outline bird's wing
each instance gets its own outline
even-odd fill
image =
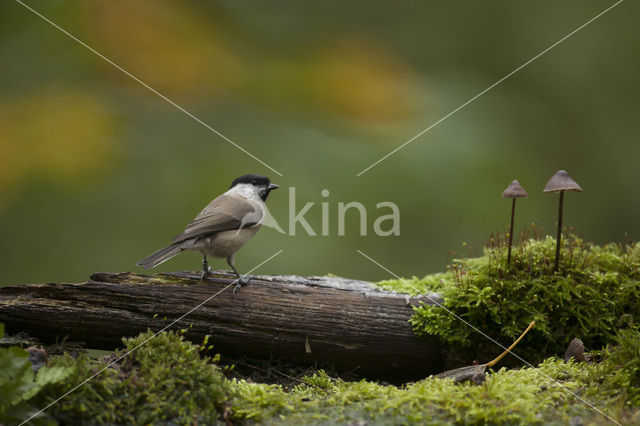
[[[263,210],[259,204],[238,196],[223,194],[215,199],[200,212],[193,221],[188,224],[183,232],[172,239],[172,243],[183,241],[190,238],[199,237],[221,231],[238,229],[252,226],[260,222],[263,218]]]

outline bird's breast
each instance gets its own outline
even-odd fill
[[[252,227],[242,228],[238,230],[234,230],[222,231],[207,237],[200,238],[194,246],[194,249],[200,252],[204,255],[214,257],[224,258],[237,252],[250,238],[254,236],[261,226],[261,223]]]

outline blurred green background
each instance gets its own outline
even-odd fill
[[[499,197],[504,188],[517,177],[531,196],[518,203],[517,228],[533,221],[554,234],[557,197],[541,193],[546,180],[558,169],[566,169],[585,191],[566,195],[565,222],[591,241],[602,243],[640,237],[639,158],[640,44],[637,29],[640,4],[627,1],[360,177],[355,174],[614,3],[600,0],[521,2],[363,2],[111,1],[28,1],[28,4],[285,175],[279,177],[14,1],[0,3],[0,283],[81,281],[96,271],[141,271],[134,262],[164,245],[236,176],[248,173],[266,174],[283,188],[270,196],[269,207],[281,226],[287,229],[288,187],[297,187],[297,205],[317,202],[306,217],[318,233],[321,227],[320,202],[329,202],[331,235],[310,237],[299,227],[294,237],[265,228],[239,252],[236,265],[245,272],[283,247],[284,252],[255,273],[334,274],[363,279],[384,279],[390,276],[354,251],[359,248],[400,276],[419,276],[444,269],[451,250],[462,251],[462,243],[480,244],[508,221],[510,202]],[[379,201],[394,201],[401,209],[401,236],[380,238],[371,232]],[[337,236],[337,202],[360,201],[368,208],[368,237],[360,237],[356,215],[351,212],[346,236]],[[186,252],[156,269],[165,271],[200,268],[200,257]],[[213,266],[227,268],[222,260]]]

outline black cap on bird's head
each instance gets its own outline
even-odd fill
[[[264,176],[252,174],[247,174],[237,178],[232,182],[231,187],[235,186],[242,183],[246,184],[250,184],[256,186],[269,186],[271,182],[270,183],[270,179]]]
[[[264,176],[253,174],[249,174],[238,177],[232,183],[230,189],[239,184],[247,184],[252,185],[259,188],[259,194],[263,201],[267,201],[266,200],[271,190],[279,188],[279,186],[275,184],[271,183],[270,179]]]

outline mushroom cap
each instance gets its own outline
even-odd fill
[[[520,184],[518,180],[513,180],[506,189],[502,192],[502,198],[507,198],[511,199],[518,198],[527,198],[528,196],[526,191]]]
[[[565,170],[558,170],[550,179],[545,186],[543,192],[547,193],[552,192],[559,192],[567,190],[572,191],[582,192],[583,191],[579,184],[574,181]]]

